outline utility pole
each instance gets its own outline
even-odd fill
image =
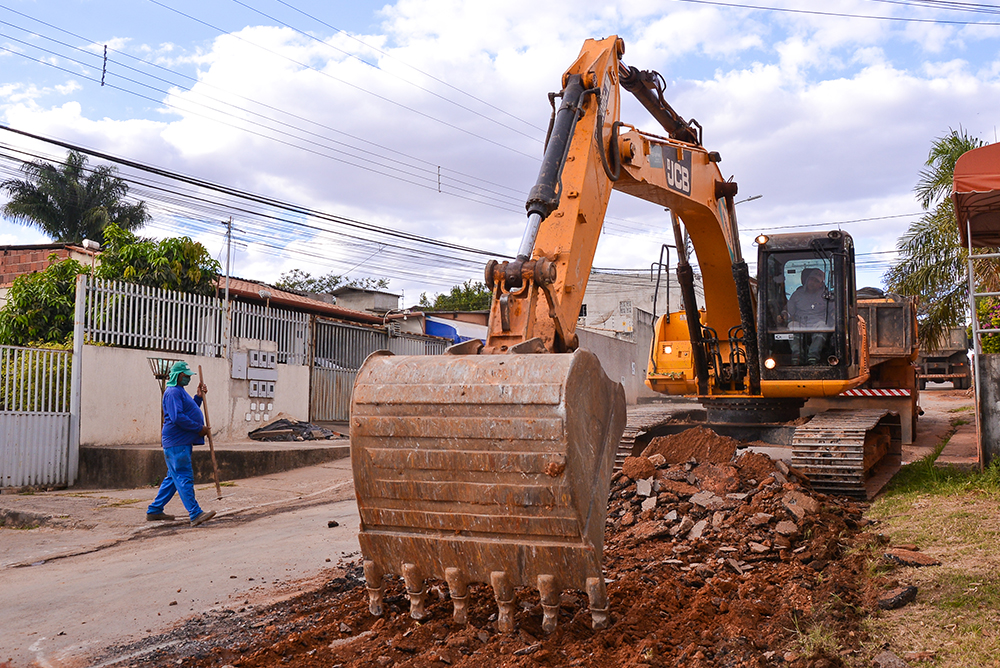
[[[224,338],[225,344],[226,358],[231,360],[231,331],[230,292],[230,274],[232,231],[232,218],[231,216],[225,224],[227,229],[226,236],[226,254],[225,287]]]

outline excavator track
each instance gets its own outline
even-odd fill
[[[893,448],[892,422],[896,417],[886,409],[855,410],[832,410],[816,415],[806,424],[795,428],[792,445],[792,464],[809,477],[812,487],[820,492],[863,499],[869,498],[871,491],[865,486],[872,470]]]

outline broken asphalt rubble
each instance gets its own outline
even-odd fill
[[[248,432],[248,437],[253,440],[260,441],[289,441],[322,440],[340,438],[341,435],[329,429],[307,422],[297,420],[292,417],[279,417],[263,427]]]
[[[629,457],[611,483],[603,559],[611,614],[609,629],[594,631],[585,596],[570,591],[561,594],[556,631],[545,634],[537,589],[523,588],[515,593],[514,634],[497,631],[495,595],[487,584],[469,586],[467,624],[455,623],[447,582],[428,582],[427,618],[411,620],[405,586],[397,577],[386,581],[384,616],[371,616],[359,563],[348,564],[330,586],[278,605],[267,613],[272,621],[234,647],[225,629],[199,628],[199,653],[184,657],[184,666],[215,667],[236,652],[239,668],[287,665],[293,668],[392,666],[583,666],[598,668],[674,666],[705,668],[712,666],[834,668],[862,651],[862,620],[879,595],[868,588],[867,558],[873,553],[856,547],[886,547],[866,528],[865,503],[814,493],[795,471],[763,454],[738,449],[735,441],[698,429],[652,441],[641,457]],[[806,654],[796,638],[817,626],[835,637],[835,649],[819,647]],[[176,665],[178,656],[165,651],[155,666]]]

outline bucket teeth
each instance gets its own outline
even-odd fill
[[[453,602],[454,608],[453,616],[456,623],[461,624],[467,623],[467,600],[468,592],[467,581],[460,569],[453,567],[445,568],[445,578],[449,588],[450,596]]]
[[[493,571],[490,577],[496,600],[499,608],[497,622],[498,629],[502,632],[509,633],[514,631],[514,589],[506,572],[504,571]]]
[[[543,614],[542,628],[547,633],[552,633],[555,629],[557,625],[560,597],[560,590],[558,587],[554,576],[550,574],[542,574],[538,576],[538,587]]]
[[[416,620],[423,620],[427,615],[425,608],[425,597],[426,591],[421,574],[415,565],[410,563],[404,563],[402,569],[403,577],[410,602],[410,617]]]
[[[363,568],[369,599],[369,609],[372,615],[380,617],[383,613],[383,574],[372,559],[363,561]]]
[[[608,600],[604,581],[603,577],[587,578],[586,586],[592,618],[592,625],[595,630],[599,630],[607,628],[608,624]]]
[[[515,629],[515,590],[509,574],[504,571],[493,571],[490,575],[490,581],[498,607],[497,628],[501,633],[512,633]],[[561,586],[555,575],[541,573],[537,578],[537,587],[543,614],[542,627],[546,634],[556,631],[560,606]],[[468,618],[469,576],[462,569],[448,566],[445,570],[445,578],[453,605],[453,618],[457,624],[467,624]],[[407,595],[410,601],[410,616],[416,620],[422,620],[430,615],[425,609],[427,592],[420,569],[412,563],[404,563],[401,569]],[[600,577],[587,578],[586,588],[592,619],[592,627],[596,630],[607,629],[609,621],[609,604],[604,579]],[[363,566],[369,598],[369,611],[376,616],[381,616],[384,611],[384,573],[373,560],[365,560]]]

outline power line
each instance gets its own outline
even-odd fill
[[[417,242],[442,249],[493,257],[507,257],[499,253],[463,246],[364,222],[343,216],[322,212],[261,195],[222,185],[100,152],[89,148],[0,125],[0,129],[97,158],[193,186],[272,208],[329,222],[352,229],[373,232],[393,239]],[[288,220],[289,225],[315,231],[328,231],[324,228],[300,221]]]
[[[221,123],[274,142],[323,157],[335,159],[339,162],[426,189],[435,190],[461,199],[474,200],[480,198],[500,204],[520,204],[520,200],[513,196],[486,189],[472,190],[452,184],[447,184],[448,191],[440,191],[441,182],[436,170],[423,170],[423,173],[410,171],[388,164],[381,164],[372,160],[370,156],[374,155],[384,161],[401,165],[408,168],[420,169],[401,161],[372,154],[371,151],[336,142],[364,155],[357,155],[313,141],[309,145],[304,146],[230,123]],[[163,104],[199,117],[222,122],[188,107],[157,99],[108,83],[107,87],[124,92],[157,104]],[[36,59],[0,45],[0,49],[37,63],[49,66],[94,82],[99,80],[80,73],[74,73],[67,69],[41,59]],[[4,37],[54,56],[59,56],[85,67],[86,63],[24,41],[12,36],[0,33]],[[326,137],[230,104],[228,106],[306,133],[322,141],[327,141]],[[244,122],[296,140],[302,139],[288,132],[246,119],[240,119]],[[142,87],[148,88],[169,98],[171,94],[166,91],[121,75],[116,75],[121,79]],[[84,50],[46,36],[40,36],[61,45],[92,55]],[[315,145],[352,159],[338,158],[315,149]],[[199,106],[228,117],[235,117],[219,109],[197,104]],[[387,169],[397,173],[393,174],[382,171]],[[465,184],[468,183],[456,179],[456,183]],[[1,24],[12,25],[1,20]],[[138,70],[125,66],[134,71]]]
[[[835,226],[899,218],[904,218],[924,215],[924,211],[919,213],[900,214],[830,222],[814,223],[807,223],[779,226],[757,227],[747,227],[741,228],[741,232],[767,231],[785,229],[822,227]]]
[[[232,0],[233,2],[250,10],[272,21],[288,28],[301,35],[346,55],[376,70],[413,86],[429,94],[453,105],[463,110],[473,114],[538,143],[544,143],[536,136],[530,135],[508,125],[499,122],[481,113],[420,85],[392,73],[349,52],[338,48],[331,44],[245,3],[240,0]],[[465,93],[462,90],[449,85],[453,89]],[[342,32],[324,23],[322,24],[335,30]],[[531,127],[544,132],[544,128]],[[309,17],[318,22],[323,23],[314,17]],[[474,97],[480,102],[486,103]],[[528,124],[526,120],[521,122]],[[379,52],[385,54],[384,50]],[[435,78],[436,81],[442,81]]]
[[[695,4],[764,11],[794,14],[811,15],[840,18],[852,18],[910,23],[926,23],[942,25],[973,26],[1000,26],[1000,22],[982,22],[960,21],[937,19],[867,15],[815,10],[773,7],[739,3],[731,3],[714,0],[675,0],[673,1]]]
[[[487,106],[502,114],[519,121],[537,130],[544,132],[544,128],[539,127],[494,105],[474,95],[412,65],[393,56],[385,51],[367,43],[348,33],[335,27],[300,9],[291,5],[283,0],[275,0],[281,4],[355,41],[370,49],[401,63],[405,66],[444,85],[453,90]]]
[[[237,40],[294,64],[299,67],[313,71],[320,75],[354,89],[372,96],[382,101],[460,132],[494,145],[502,149],[533,159],[538,157],[531,155],[492,139],[483,136],[451,123],[418,110],[340,78],[334,76],[328,72],[313,67],[246,39],[234,33],[227,33],[218,27],[175,8],[170,7],[157,0],[147,0],[154,4],[219,32],[224,33]]]
[[[511,188],[465,173],[442,166],[428,160],[407,154],[397,149],[384,146],[372,140],[347,133],[334,127],[267,104],[232,91],[224,89],[186,74],[172,70],[159,64],[142,59],[120,50],[111,48],[110,52],[191,82],[238,98],[246,103],[253,104],[307,123],[363,143],[364,148],[352,147],[356,150],[370,153],[372,146],[436,168],[443,167],[445,171],[491,185],[513,191]],[[22,17],[74,38],[90,44],[97,44],[98,42],[1,4],[0,7]],[[111,59],[109,62],[183,90],[193,93],[193,89],[139,70],[122,62]],[[33,31],[32,34],[42,38],[82,52],[88,55],[97,56],[93,52],[73,46]],[[204,96],[241,111],[249,113],[256,113],[244,108],[208,96]],[[26,28],[4,21],[0,22],[13,28],[28,32]],[[20,40],[15,40],[54,55],[57,54]],[[82,62],[71,59],[70,60],[85,66]],[[41,64],[48,64],[43,61],[35,60]],[[157,88],[157,92],[166,93]],[[96,79],[89,79],[96,82]]]

